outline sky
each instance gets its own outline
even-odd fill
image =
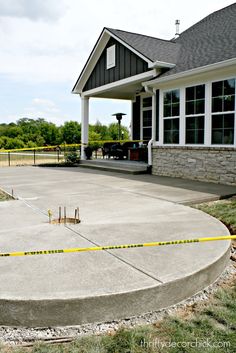
[[[172,39],[175,33],[175,20],[180,18],[180,33],[209,14],[233,3],[233,0],[200,0],[196,1],[184,0],[150,0],[146,1],[136,0],[34,0],[0,0],[0,123],[10,123],[24,117],[35,119],[42,118],[61,126],[65,121],[76,120],[81,122],[80,111],[80,97],[70,93],[95,43],[104,27],[109,27],[152,36],[164,39]],[[131,105],[129,101],[92,98],[90,102],[90,123],[94,124],[98,120],[105,125],[114,121],[113,112],[122,112],[128,114],[123,119],[123,123],[128,126],[130,122]]]

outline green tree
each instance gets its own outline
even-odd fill
[[[102,125],[98,120],[94,125],[90,125],[89,127],[90,131],[94,131],[96,133],[100,135],[102,141],[103,140],[107,140],[109,136],[108,131],[108,127],[106,125]]]
[[[81,139],[81,126],[78,122],[74,121],[68,121],[70,122],[65,122],[61,129],[62,140],[66,142],[67,144],[80,143]]]
[[[118,123],[111,123],[108,127],[108,139],[114,140],[118,140],[119,136],[119,130]],[[123,132],[123,139],[125,140],[129,139],[129,133],[128,128],[122,125],[120,127],[120,131]]]

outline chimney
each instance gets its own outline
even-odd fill
[[[179,37],[179,30],[180,20],[177,19],[175,22],[176,27],[176,31],[175,36],[176,38]]]

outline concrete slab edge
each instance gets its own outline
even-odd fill
[[[171,306],[180,302],[195,294],[214,282],[221,274],[229,263],[230,255],[230,241],[229,246],[216,261],[196,272],[171,282],[130,292],[83,298],[73,298],[65,300],[22,300],[0,299],[0,325],[9,326],[43,327],[48,326],[68,326],[88,323],[103,322],[116,320],[139,315]]]

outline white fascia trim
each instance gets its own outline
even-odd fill
[[[86,91],[81,94],[81,97],[87,97],[96,95],[115,88],[120,88],[127,85],[132,84],[138,83],[140,81],[150,78],[154,77],[156,73],[155,74],[155,70],[150,70],[150,71],[133,76],[132,76],[128,78],[116,81],[102,86]]]
[[[151,68],[173,68],[177,65],[176,64],[160,61],[156,60],[158,61],[154,61],[156,62],[150,64],[148,67]]]
[[[224,61],[208,65],[193,69],[189,70],[179,73],[171,75],[166,77],[160,78],[155,79],[150,82],[145,82],[141,84],[144,86],[148,86],[153,87],[159,84],[160,83],[162,83],[178,79],[179,78],[184,78],[192,75],[199,74],[206,72],[211,70],[218,69],[230,66],[234,64],[236,64],[236,58],[232,58],[234,59],[229,59]]]
[[[110,38],[108,34],[106,32],[104,29],[100,36],[100,38],[93,50],[90,54],[90,57],[86,65],[83,69],[81,76],[73,90],[72,93],[79,94],[81,94],[82,90],[93,70],[99,58],[108,42]]]

